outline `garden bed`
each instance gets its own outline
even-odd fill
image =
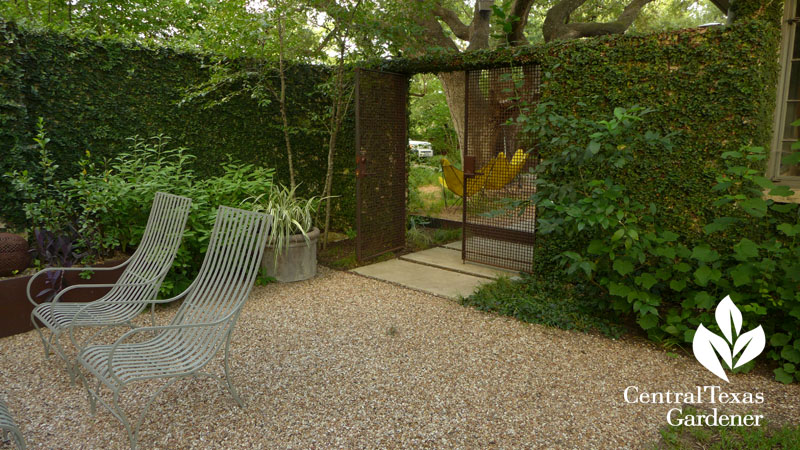
[[[0,280],[0,337],[4,337],[25,332],[33,329],[30,316],[33,306],[28,300],[26,294],[26,287],[32,275]],[[119,270],[94,272],[89,280],[80,278],[80,272],[75,271],[65,272],[65,286],[70,286],[78,284],[107,284],[116,282],[124,269],[120,268]],[[61,301],[69,302],[88,301],[96,300],[108,292],[109,288],[94,288],[71,291],[65,294]],[[32,285],[32,292],[36,293],[45,288],[45,276],[39,276]],[[99,264],[94,267],[112,267],[122,263],[125,259],[118,259]]]

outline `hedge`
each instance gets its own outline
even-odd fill
[[[627,172],[627,183],[643,204],[656,203],[663,212],[658,219],[689,242],[704,238],[700,228],[717,212],[710,206],[718,194],[710,190],[722,169],[721,156],[723,152],[739,150],[743,145],[769,146],[779,65],[777,56],[781,32],[775,19],[775,7],[763,14],[770,20],[747,18],[728,26],[691,29],[636,36],[624,35],[458,54],[431,54],[421,58],[366,62],[366,66],[399,73],[436,72],[480,69],[537,63],[547,75],[540,101],[554,103],[560,114],[578,114],[591,118],[608,116],[614,107],[638,105],[655,109],[652,128],[665,134],[675,132],[676,152],[649,155],[631,164]],[[543,274],[554,272],[553,257],[573,244],[539,238],[533,272]]]
[[[276,169],[276,180],[288,184],[288,167],[277,101],[261,106],[248,95],[235,95],[229,102],[209,108],[205,102],[178,103],[191,87],[209,79],[208,57],[197,54],[179,53],[166,47],[153,49],[113,40],[73,37],[50,31],[22,30],[14,24],[0,21],[0,155],[0,175],[13,167],[25,168],[33,158],[29,150],[37,119],[42,116],[62,177],[74,174],[75,164],[88,149],[99,158],[110,157],[128,148],[127,138],[136,135],[144,137],[162,134],[170,136],[174,145],[188,147],[197,158],[195,168],[200,175],[220,174],[220,163],[229,158]],[[328,76],[328,68],[294,64],[288,74],[287,96],[296,174],[302,195],[321,195],[327,163],[327,135],[322,125],[312,123],[313,118],[322,116],[331,103],[318,87]],[[352,110],[338,141],[333,185],[335,226],[348,227],[354,218],[355,180],[352,174],[354,121]],[[19,208],[10,192],[8,182],[0,178],[0,217],[20,221]]]

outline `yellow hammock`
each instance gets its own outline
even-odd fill
[[[521,150],[517,150],[510,163],[503,152],[500,153],[477,172],[481,174],[468,178],[467,187],[467,196],[471,196],[485,188],[495,190],[503,188],[516,177],[525,165],[528,155]],[[439,183],[457,195],[463,197],[464,193],[463,172],[452,165],[448,160],[442,158],[442,169],[444,177],[439,177]]]

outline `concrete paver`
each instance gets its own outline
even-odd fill
[[[488,278],[474,276],[408,261],[395,259],[353,269],[352,271],[365,276],[395,283],[411,288],[450,298],[455,298],[472,294],[477,287],[490,281]]]
[[[400,259],[429,265],[448,270],[452,270],[461,272],[476,276],[493,279],[503,276],[513,277],[518,274],[515,272],[501,269],[472,263],[463,263],[460,251],[455,251],[450,248],[435,247],[426,250],[402,256]]]

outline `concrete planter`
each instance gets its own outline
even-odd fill
[[[266,271],[266,275],[274,278],[280,282],[291,282],[305,280],[315,276],[317,271],[317,243],[320,233],[319,229],[315,227],[307,233],[309,240],[308,244],[302,234],[292,235],[284,253],[278,256],[276,265],[275,260],[275,248],[267,244],[262,262],[262,269]]]

